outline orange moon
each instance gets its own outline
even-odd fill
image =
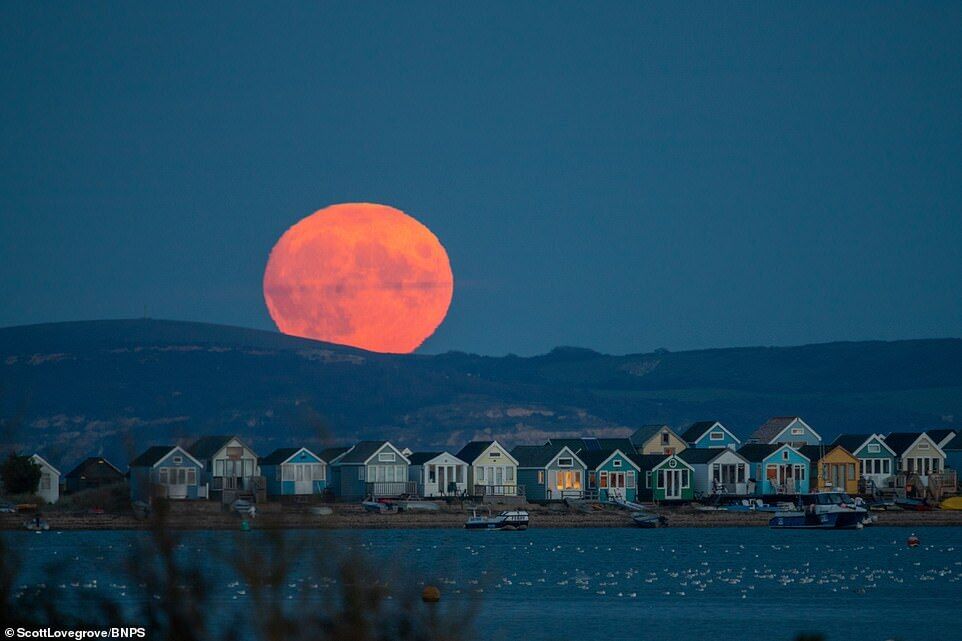
[[[269,313],[280,331],[286,334],[352,346],[376,352],[409,353],[421,345],[445,319],[453,294],[453,276],[447,253],[436,236],[425,226],[400,210],[380,204],[349,203],[329,206],[301,220],[285,232],[271,251],[263,279],[263,293]]]

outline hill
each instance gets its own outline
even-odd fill
[[[536,357],[488,357],[462,353],[436,355],[385,355],[263,331],[198,323],[152,320],[120,320],[46,324],[0,329],[0,413],[2,446],[41,451],[67,468],[84,456],[99,452],[123,462],[144,445],[184,440],[199,434],[229,432],[244,435],[263,453],[290,443],[344,442],[359,437],[384,436],[410,447],[457,447],[473,437],[493,436],[513,442],[534,441],[559,433],[621,434],[638,425],[655,422],[681,426],[698,419],[719,418],[740,435],[746,435],[771,415],[800,414],[827,438],[841,431],[885,431],[957,425],[962,417],[962,339],[944,339],[722,349],[614,356],[578,348],[560,348]]]

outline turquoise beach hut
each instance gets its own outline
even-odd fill
[[[755,482],[755,493],[764,495],[809,493],[810,489],[809,469],[812,462],[794,447],[783,444],[759,444],[746,444],[737,452],[751,463],[752,478]]]
[[[268,496],[298,496],[322,494],[327,486],[327,463],[319,456],[307,448],[280,448],[260,460],[261,475],[265,477]]]
[[[710,420],[696,422],[691,425],[682,433],[681,438],[692,448],[725,448],[736,449],[741,445],[741,441],[719,421]]]
[[[624,453],[619,449],[613,450],[582,451],[578,455],[584,463],[587,471],[587,486],[588,496],[595,497],[600,501],[605,502],[610,501],[615,498],[621,498],[633,502],[637,500],[637,483],[639,467],[629,454]]]

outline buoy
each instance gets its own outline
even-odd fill
[[[907,540],[907,545],[911,548],[917,547],[920,543],[918,537],[913,534]]]
[[[423,602],[428,603],[436,603],[440,601],[441,595],[440,591],[437,587],[429,585],[424,588],[422,592],[422,598]]]

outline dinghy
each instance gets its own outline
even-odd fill
[[[666,516],[654,514],[649,512],[643,512],[639,511],[632,514],[632,520],[636,526],[644,528],[652,528],[665,527],[667,524]]]
[[[465,524],[465,529],[508,530],[527,530],[529,523],[529,517],[528,512],[521,510],[517,510],[503,511],[495,516],[490,516],[478,515],[475,508]]]

